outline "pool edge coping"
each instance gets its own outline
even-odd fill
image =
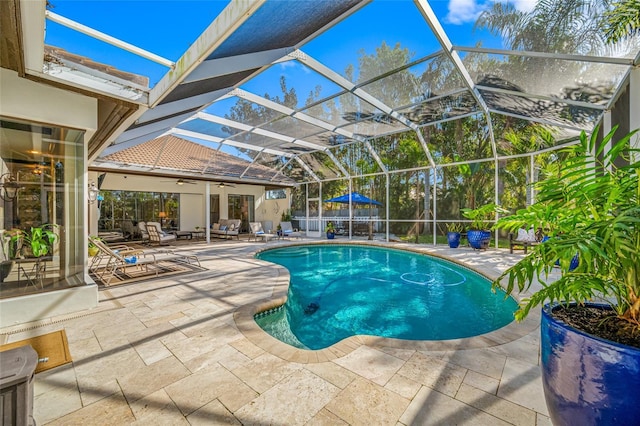
[[[263,251],[284,247],[324,244],[349,245],[361,245],[396,249],[434,256],[454,263],[471,270],[492,281],[494,279],[488,274],[448,256],[430,251],[428,247],[413,247],[402,244],[371,241],[300,241],[283,245],[260,248],[250,255],[251,259],[263,262],[266,267],[274,267],[278,272],[271,296],[258,302],[239,307],[234,313],[234,320],[238,329],[249,341],[267,352],[284,360],[304,364],[326,362],[345,356],[364,345],[375,348],[389,348],[434,351],[444,351],[478,349],[492,347],[512,342],[529,334],[539,327],[541,314],[538,310],[530,312],[526,319],[521,322],[514,321],[494,331],[473,337],[448,340],[408,340],[365,335],[350,336],[326,348],[316,350],[296,348],[279,340],[265,332],[254,319],[254,315],[280,306],[286,302],[290,276],[289,271],[283,266],[257,259],[255,255]],[[512,295],[518,303],[526,294]]]

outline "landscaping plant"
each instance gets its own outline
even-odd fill
[[[547,302],[563,306],[559,313],[568,324],[603,338],[640,347],[640,150],[629,147],[633,132],[614,142],[615,128],[598,143],[598,127],[591,136],[582,133],[578,144],[564,148],[543,172],[545,176],[536,185],[536,203],[509,216],[499,219],[494,227],[511,231],[532,226],[543,229],[549,238],[533,248],[530,254],[508,269],[494,283],[495,287],[507,278],[506,292],[528,290],[534,281],[538,280],[542,287],[523,302],[515,315],[517,320],[523,320],[532,308]],[[598,302],[612,306],[605,316],[600,311],[593,320],[576,319],[572,325],[570,310],[580,311],[579,316],[585,317],[585,302]],[[559,266],[561,277],[556,280],[549,279],[549,274]],[[571,260],[578,254],[578,266],[571,271]]]

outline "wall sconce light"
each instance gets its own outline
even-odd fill
[[[0,178],[0,185],[2,188],[0,191],[0,197],[5,201],[12,201],[16,199],[19,189],[23,186],[18,183],[16,178],[9,173],[4,173]]]
[[[97,199],[99,194],[99,190],[96,186],[94,182],[89,183],[88,194],[88,200],[90,204],[94,204]]]

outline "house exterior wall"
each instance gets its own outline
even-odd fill
[[[177,178],[168,178],[153,176],[147,176],[127,174],[107,173],[100,190],[152,191],[180,193],[180,230],[193,230],[195,226],[206,227],[207,212],[205,202],[206,187],[207,183],[202,181],[197,181],[193,184],[176,185]],[[219,188],[218,185],[211,183],[210,188],[210,195],[220,195],[220,210],[221,218],[227,218],[228,206],[228,196],[232,194],[239,195],[254,195],[254,217],[257,222],[269,221],[273,223],[274,228],[279,224],[282,212],[289,207],[289,198],[276,200],[266,200],[264,186],[254,185],[234,184],[234,187]],[[95,226],[97,229],[97,218]]]
[[[85,130],[85,142],[91,139],[97,128],[98,120],[98,103],[97,99],[85,96],[21,78],[13,71],[0,68],[0,114],[16,118],[40,122],[55,125]]]
[[[81,130],[85,132],[84,138],[85,146],[97,129],[98,117],[98,103],[96,99],[21,78],[13,71],[0,68],[0,114],[4,117]],[[98,293],[96,284],[88,277],[88,267],[85,260],[84,269],[84,285],[54,291],[0,299],[0,328],[48,318],[58,315],[67,314],[96,307],[98,302]],[[82,214],[86,208],[84,204],[80,206],[67,206],[80,214],[74,217],[77,222],[68,232],[79,232],[86,235],[87,223],[86,214]],[[85,180],[81,183],[84,187],[86,201],[86,165],[83,163]],[[86,148],[84,156],[86,161]]]

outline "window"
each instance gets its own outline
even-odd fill
[[[249,222],[254,221],[254,196],[250,195],[229,195],[228,200],[228,219],[241,219],[241,228],[240,232],[248,232],[249,228]]]
[[[116,190],[112,191],[101,190],[104,199],[100,204],[100,217],[98,224],[99,231],[121,231],[127,238],[129,233],[135,234],[137,229],[137,221],[153,221],[161,223],[162,227],[168,229],[179,229],[179,213],[180,197],[178,193],[127,191]]]
[[[284,189],[278,189],[274,190],[269,190],[265,192],[265,197],[267,200],[274,199],[285,199],[286,197],[286,190]]]
[[[0,269],[0,297],[4,298],[44,292],[84,284],[84,246],[86,242],[86,233],[83,227],[86,205],[84,197],[84,131],[63,128],[0,117],[0,176],[4,179],[11,179],[18,187],[15,197],[9,197],[3,192],[0,202]],[[57,235],[57,241],[45,255],[36,260],[24,237],[11,241],[10,237],[21,232],[29,234],[32,227],[53,229]]]

